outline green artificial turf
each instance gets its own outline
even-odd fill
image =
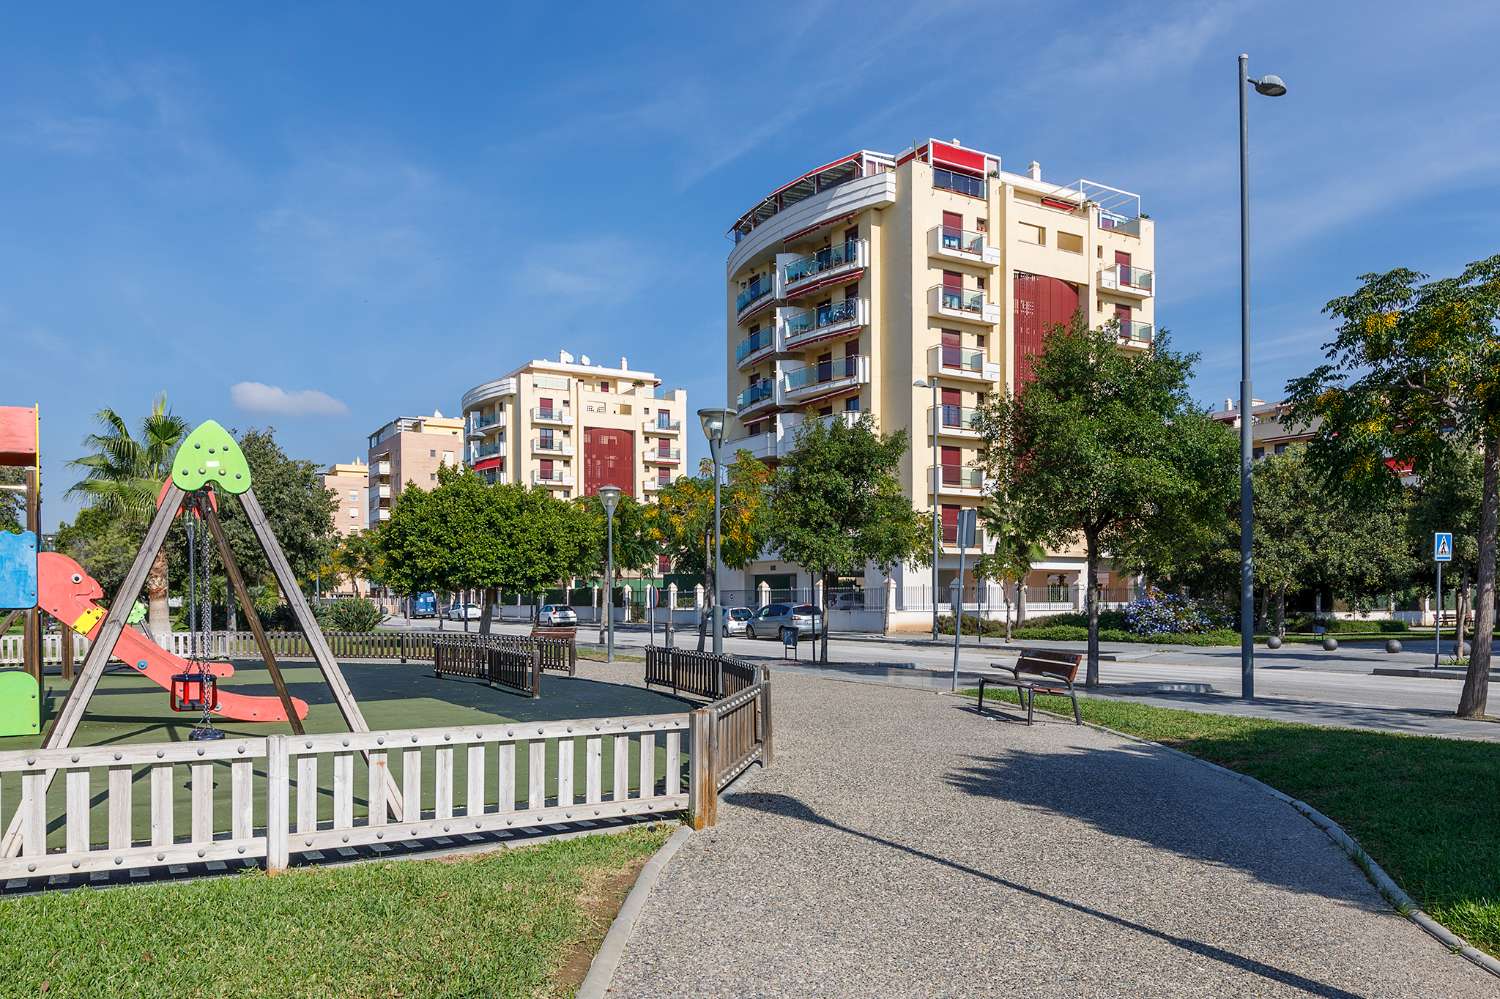
[[[191,881],[45,894],[0,902],[0,995],[119,996],[341,996],[571,996],[640,864],[662,845],[671,830],[660,826],[579,838],[459,860],[409,860],[294,870],[272,877],[256,872]]]
[[[1494,840],[1500,829],[1500,744],[1317,726],[1165,708],[1109,699],[1080,697],[1080,710],[1086,720],[1179,749],[1248,775],[1309,804],[1338,823],[1434,918],[1490,954],[1500,955],[1500,854]],[[1072,714],[1066,698],[1038,697],[1037,706],[1060,713]],[[986,691],[986,699],[1016,701],[1015,691]]]

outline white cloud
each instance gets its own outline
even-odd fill
[[[305,389],[289,391],[280,387],[257,382],[245,381],[234,384],[230,391],[232,401],[239,409],[253,413],[293,416],[342,415],[348,412],[347,404],[319,390]]]

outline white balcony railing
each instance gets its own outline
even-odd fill
[[[946,286],[933,286],[929,291],[929,308],[932,315],[986,324],[1000,323],[1000,309],[998,303],[988,302],[983,290],[951,288]]]
[[[567,410],[557,407],[547,409],[539,408],[531,409],[531,421],[536,422],[567,424],[572,424],[571,416]]]
[[[682,424],[680,420],[658,417],[646,419],[643,424],[643,428],[647,433],[666,434],[680,434]]]
[[[391,516],[391,510],[387,507],[382,507],[373,513],[377,520],[382,521],[388,521]]]
[[[654,493],[659,492],[668,486],[670,482],[652,478],[644,481],[644,490],[648,493]]]
[[[644,453],[644,460],[651,463],[666,464],[675,464],[681,461],[681,450],[677,448],[649,448]]]
[[[988,234],[947,226],[937,226],[929,231],[929,251],[930,255],[996,266],[1000,261],[999,247],[989,242]]]
[[[573,455],[573,447],[570,441],[554,438],[539,437],[532,440],[532,447],[534,451],[547,454],[558,455]]]
[[[725,442],[725,454],[731,457],[741,450],[748,451],[754,457],[761,460],[775,459],[790,453],[796,445],[797,438],[805,426],[813,422],[829,425],[836,421],[852,425],[860,419],[862,413],[846,411],[823,416],[796,424],[782,426],[774,430]],[[793,418],[795,414],[784,415],[783,419]]]
[[[967,347],[944,345],[931,347],[928,352],[928,374],[935,377],[969,380],[991,384],[999,381],[1001,368],[998,363],[987,361],[983,351]]]
[[[1123,294],[1147,297],[1154,295],[1154,272],[1145,268],[1124,264],[1115,264],[1099,272],[1099,283],[1101,288]]]
[[[785,392],[789,399],[802,399],[829,391],[869,382],[868,359],[862,355],[848,355],[839,358],[818,362],[789,370],[784,375]]]
[[[391,465],[389,461],[378,461],[371,467],[377,476],[389,476],[391,473]]]
[[[554,468],[549,474],[539,469],[533,470],[531,478],[533,485],[540,485],[552,487],[563,486],[568,486],[572,484],[572,476],[571,471],[564,469],[558,469]]]

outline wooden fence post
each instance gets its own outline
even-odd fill
[[[773,735],[770,672],[769,667],[762,666],[760,670],[760,680],[763,685],[759,698],[760,702],[759,706],[761,726],[762,752],[762,767],[770,767],[773,759]]]
[[[266,868],[269,874],[285,870],[289,862],[289,758],[287,750],[287,736],[270,734],[267,738],[266,831],[267,845]]]
[[[404,631],[398,634],[399,661],[405,665],[407,661],[406,635]]]
[[[541,697],[540,687],[542,668],[542,647],[543,639],[531,639],[531,698],[536,699]]]
[[[690,825],[697,831],[716,824],[717,800],[716,766],[713,757],[713,730],[716,726],[711,708],[699,708],[691,712],[689,718],[690,765],[689,797]]]

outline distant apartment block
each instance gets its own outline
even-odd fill
[[[436,484],[438,469],[444,466],[456,466],[462,462],[464,439],[464,419],[443,417],[439,411],[428,417],[401,417],[391,421],[368,437],[367,521],[372,526],[389,519],[396,499],[407,484],[429,489]]]
[[[623,356],[618,366],[605,366],[561,350],[558,360],[531,360],[500,378],[473,387],[462,398],[467,464],[490,482],[545,487],[564,499],[596,493],[602,485],[613,485],[637,499],[648,499],[684,471],[687,390],[660,391],[661,381],[651,372],[630,368]]]
[[[809,420],[851,420],[872,412],[882,432],[908,431],[911,447],[902,470],[904,486],[916,507],[940,510],[942,537],[939,585],[946,591],[956,573],[958,511],[981,504],[986,490],[979,467],[974,412],[994,393],[1014,393],[1028,380],[1048,330],[1080,313],[1091,326],[1113,325],[1122,350],[1148,349],[1155,332],[1154,226],[1132,193],[1087,180],[1062,185],[1047,181],[1034,161],[1022,174],[1004,171],[999,155],[931,139],[897,155],[860,150],[818,167],[771,191],[732,224],[726,272],[727,379],[738,426],[732,444],[773,463],[792,448],[799,429]],[[1028,582],[1036,586],[1072,585],[1083,570],[1082,552],[1050,552]],[[748,569],[743,585],[788,586],[794,570],[767,560]],[[909,567],[895,574],[898,586],[927,584],[930,570]],[[866,587],[880,578],[872,568]]]
[[[1272,454],[1282,454],[1291,444],[1304,443],[1312,438],[1317,424],[1309,428],[1295,427],[1288,422],[1288,404],[1284,402],[1268,402],[1252,399],[1252,456],[1255,461]],[[1211,418],[1236,430],[1241,426],[1239,403],[1236,399],[1226,398],[1222,409],[1210,413]]]
[[[347,463],[337,463],[330,466],[321,474],[324,488],[334,495],[338,503],[334,513],[334,527],[337,534],[344,536],[359,533],[367,528],[369,521],[369,467],[366,462],[357,459]]]

